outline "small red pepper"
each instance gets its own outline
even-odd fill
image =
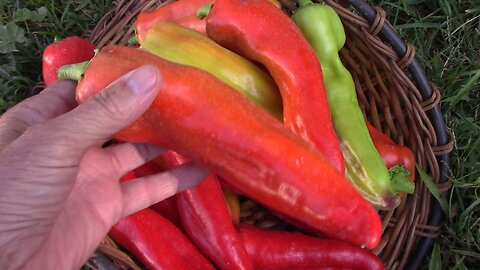
[[[397,165],[403,165],[408,171],[410,173],[409,178],[412,183],[415,178],[415,158],[412,151],[407,147],[396,144],[392,139],[385,134],[378,130],[369,123],[367,121],[367,126],[370,134],[375,145],[386,165],[390,169]]]
[[[300,269],[322,269],[326,268],[360,270],[380,270],[384,269],[384,264],[382,260],[371,252],[347,243],[329,239],[323,239],[286,231],[264,230],[260,230],[249,224],[244,223],[237,226],[244,245],[252,260],[256,270],[285,270]]]
[[[293,134],[279,121],[241,94],[208,73],[198,69],[166,61],[148,52],[133,48],[110,45],[103,48],[91,62],[83,78],[77,86],[76,94],[77,100],[81,103],[94,94],[99,92],[121,76],[145,64],[155,65],[162,73],[162,87],[151,106],[140,119],[115,135],[118,140],[156,144],[171,149],[208,166],[235,190],[276,211],[298,220],[334,238],[348,241],[357,245],[364,245],[371,249],[377,246],[381,238],[382,230],[381,222],[377,213],[350,184],[340,172],[315,148]]]
[[[86,40],[76,36],[71,36],[57,42],[55,42],[47,46],[43,53],[42,60],[42,72],[44,81],[47,86],[52,84],[58,79],[57,72],[58,68],[64,65],[70,64],[74,64],[89,60],[94,56],[95,45]]]
[[[216,175],[210,174],[207,178],[196,186],[188,190],[181,192],[176,195],[178,208],[184,229],[190,238],[208,258],[209,258],[221,269],[253,269],[252,263],[247,253],[242,244],[239,236],[234,226],[226,205],[222,190]],[[172,151],[161,154],[168,165],[172,168],[180,165],[188,161],[188,159]]]
[[[415,158],[413,152],[407,147],[396,144],[390,137],[378,130],[369,123],[367,121],[367,126],[371,137],[376,148],[383,160],[387,168],[389,169],[390,179],[393,187],[399,190],[404,190],[411,194],[414,192],[414,185],[412,184],[415,180]],[[403,192],[399,195],[404,196]]]
[[[138,37],[138,40],[142,43],[148,30],[157,22],[174,22],[183,19],[183,18],[195,15],[198,9],[202,6],[213,3],[213,0],[181,0],[168,4],[164,5],[154,10],[150,10],[142,12],[138,15],[137,20],[135,25],[136,29],[136,33]]]
[[[115,242],[126,249],[143,264],[150,269],[196,269],[200,270],[207,269],[215,269],[207,259],[203,256],[180,230],[167,220],[152,210],[147,208],[122,219],[110,229],[109,235]],[[137,177],[136,173],[132,172],[122,177],[121,182],[127,181]]]
[[[343,175],[345,168],[344,160],[339,141],[334,130],[320,63],[308,42],[302,33],[292,20],[284,12],[265,0],[216,0],[208,15],[206,28],[208,36],[221,45],[251,60],[259,62],[267,68],[279,87],[283,101],[283,112],[285,125],[294,132],[315,145],[332,163]]]

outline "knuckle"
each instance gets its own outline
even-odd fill
[[[115,153],[111,155],[110,162],[111,166],[115,169],[115,172],[118,172],[120,178],[124,173],[128,172],[128,170],[126,170],[127,165],[125,163],[123,158],[117,153]]]

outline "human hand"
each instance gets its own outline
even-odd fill
[[[161,75],[154,66],[144,66],[122,77],[106,89],[77,107],[74,97],[75,83],[68,81],[59,81],[39,94],[24,101],[5,113],[0,119],[0,262],[4,269],[78,269],[89,257],[114,224],[122,218],[196,184],[207,176],[208,170],[192,162],[161,174],[145,177],[119,184],[119,177],[160,154],[162,148],[144,144],[125,143],[102,148],[103,144],[117,132],[132,123],[146,111],[161,87]]]

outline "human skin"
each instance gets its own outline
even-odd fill
[[[133,71],[118,79],[103,91],[77,107],[74,95],[76,83],[69,81],[58,81],[40,93],[18,104],[0,117],[0,263],[3,269],[79,269],[94,251],[113,225],[122,218],[193,186],[205,178],[209,172],[202,166],[191,162],[166,172],[140,178],[120,184],[118,180],[123,175],[159,155],[163,151],[160,147],[144,144],[124,143],[101,147],[116,133],[133,122],[143,114],[161,89],[162,78],[157,68],[147,65]]]

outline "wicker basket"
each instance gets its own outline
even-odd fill
[[[347,32],[347,40],[345,48],[341,52],[341,58],[353,76],[356,84],[359,101],[366,116],[369,120],[399,144],[407,145],[414,151],[417,161],[439,186],[441,191],[447,191],[449,187],[448,175],[449,155],[453,145],[449,138],[439,106],[440,96],[439,90],[428,81],[422,69],[416,60],[414,48],[400,39],[386,19],[386,12],[379,8],[373,8],[362,0],[336,1],[328,0],[324,1],[334,8],[340,16]],[[375,251],[385,261],[387,269],[417,269],[428,254],[434,240],[439,235],[442,216],[440,208],[422,181],[417,181],[415,193],[404,198],[400,206],[394,210],[380,213],[383,218],[384,234],[380,245]],[[134,34],[133,24],[138,13],[144,10],[152,9],[169,2],[152,0],[136,1],[118,0],[113,3],[111,11],[102,18],[88,36],[99,48],[112,43],[125,45]],[[107,237],[87,264],[94,269],[142,269],[129,256],[116,246],[114,242]],[[264,228],[281,227],[285,224],[259,205],[247,199],[242,202],[242,219]],[[280,1],[287,12],[295,8],[295,3],[287,0]]]

